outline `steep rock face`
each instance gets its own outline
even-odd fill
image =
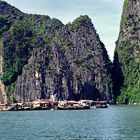
[[[139,43],[140,37],[140,1],[138,0],[125,0],[124,5],[121,23],[120,32],[118,40],[116,44],[116,47],[114,59],[114,70],[113,68],[114,74],[114,87],[115,97],[116,99],[119,95],[118,101],[122,103],[140,102],[140,41]]]
[[[110,63],[106,51],[102,42],[100,41],[91,21],[87,16],[82,16],[77,19],[71,24],[64,26],[52,39],[51,44],[47,45],[45,43],[44,49],[40,48],[40,44],[36,45],[37,48],[35,49],[33,54],[28,63],[24,68],[21,76],[19,76],[15,92],[15,97],[16,95],[18,101],[26,101],[29,99],[33,100],[39,98],[50,98],[53,94],[58,100],[62,100],[66,99],[69,100],[90,99],[97,100],[98,97],[101,100],[109,100],[109,95],[111,92],[111,86]],[[47,36],[48,34],[47,30],[46,32]],[[41,41],[43,39],[38,39]]]
[[[2,82],[0,78],[0,103],[4,103],[4,90],[3,92],[4,84],[3,86]],[[1,55],[0,57],[0,77],[2,77],[3,73],[3,68],[2,67],[3,59]]]
[[[19,102],[32,101],[32,100],[49,98],[53,95],[58,100],[62,100],[66,99],[69,100],[90,99],[97,100],[98,97],[101,100],[109,100],[109,96],[111,95],[112,85],[111,74],[111,63],[109,59],[103,43],[100,40],[97,34],[91,21],[88,16],[82,16],[78,18],[71,24],[63,25],[60,20],[55,19],[51,19],[47,16],[35,15],[31,15],[25,14],[13,7],[4,2],[0,2],[0,7],[4,7],[0,11],[0,26],[6,28],[1,28],[0,37],[3,63],[1,63],[2,67],[2,74],[1,79],[5,86],[5,90],[7,98],[7,101],[15,101]]]
[[[0,56],[2,57],[3,63],[1,63],[2,67],[3,74],[1,76],[2,84],[1,85],[3,90],[6,94],[7,98],[8,101],[15,100],[15,98],[13,94],[14,92],[17,79],[18,75],[21,75],[23,66],[27,63],[32,54],[35,42],[35,38],[38,36],[42,36],[42,38],[45,34],[45,30],[48,30],[50,35],[52,36],[54,31],[56,30],[56,31],[63,25],[59,20],[55,19],[49,19],[51,18],[47,16],[35,15],[30,15],[22,13],[22,12],[8,4],[6,2],[0,1]],[[4,89],[3,83],[5,85]],[[55,25],[53,24],[56,23]]]

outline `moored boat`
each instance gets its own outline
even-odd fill
[[[58,104],[57,109],[60,110],[81,110],[90,109],[90,106],[88,105],[83,105],[78,102],[74,101],[60,101]]]
[[[97,101],[95,105],[96,108],[108,108],[108,106],[107,101]]]

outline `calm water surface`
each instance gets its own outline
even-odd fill
[[[96,109],[77,111],[37,111],[17,112],[0,112],[0,140],[140,140],[140,106],[111,106],[106,109]]]

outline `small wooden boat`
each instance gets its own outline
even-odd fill
[[[15,110],[15,106],[8,106],[10,107],[3,108],[2,112],[3,111],[11,111]]]
[[[108,105],[106,101],[98,101],[97,103],[96,101],[95,107],[98,108],[108,108]]]

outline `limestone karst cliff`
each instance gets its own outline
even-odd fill
[[[124,103],[131,103],[140,102],[140,0],[125,0],[124,3],[123,11],[122,16],[120,30],[118,41],[117,40],[114,58],[114,63],[113,74],[114,80],[113,78],[114,84],[114,89],[115,97],[119,102]]]
[[[62,100],[66,99],[69,100],[90,99],[97,100],[98,97],[101,100],[110,100],[112,90],[111,67],[111,63],[109,59],[104,45],[100,40],[98,35],[92,23],[90,18],[87,16],[81,16],[75,20],[71,23],[64,25],[60,21],[56,19],[52,19],[48,16],[35,15],[29,14],[25,14],[5,2],[0,2],[0,35],[1,49],[2,51],[1,56],[3,60],[2,67],[2,72],[1,79],[5,87],[5,93],[7,97],[7,101],[12,101],[23,102],[32,100],[50,98],[53,94],[57,100]]]

